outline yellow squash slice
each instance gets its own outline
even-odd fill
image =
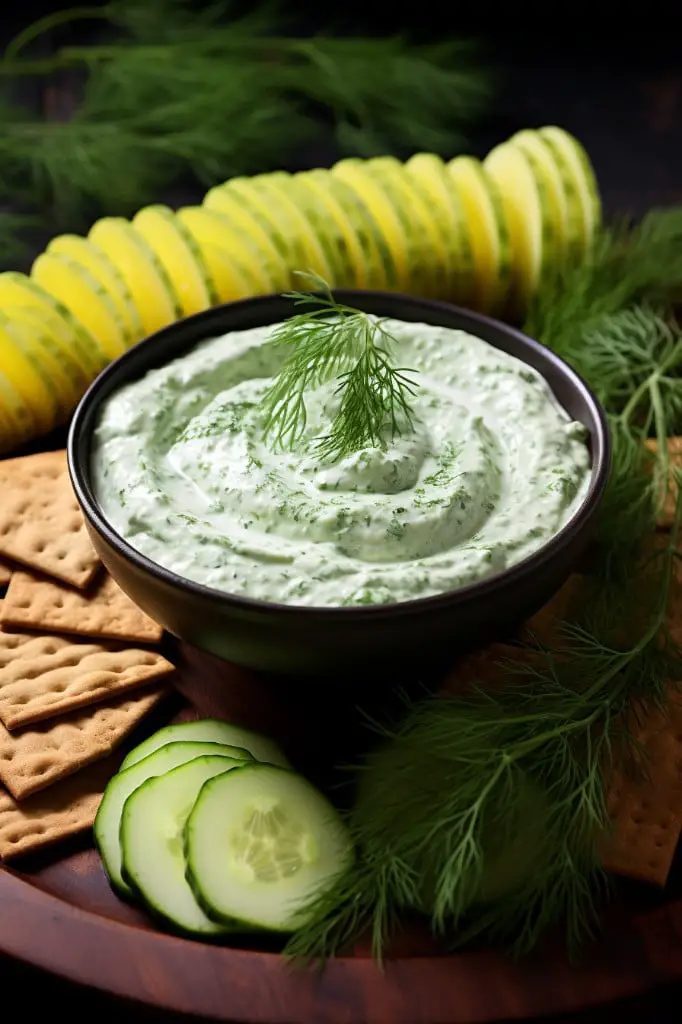
[[[380,157],[367,161],[367,169],[381,184],[400,220],[407,243],[412,291],[417,294],[434,297],[444,297],[448,291],[447,270],[447,249],[437,225],[424,201],[421,190],[406,172],[403,165],[394,157]]]
[[[382,242],[381,251],[386,277],[386,285],[389,289],[409,291],[411,286],[410,269],[408,255],[408,242],[400,218],[381,185],[367,168],[365,162],[359,159],[350,158],[337,162],[331,170],[332,174],[355,190],[372,217],[379,230],[378,238]]]
[[[576,192],[562,167],[557,161],[550,147],[535,130],[524,130],[514,135],[510,140],[510,144],[520,149],[525,155],[537,179],[542,181],[546,189],[555,231],[559,239],[558,252],[562,260],[568,260],[571,255],[577,253],[582,243],[583,230],[581,206]]]
[[[460,156],[447,163],[447,170],[461,199],[467,223],[472,246],[476,281],[473,301],[476,308],[486,312],[499,312],[506,300],[510,284],[511,256],[509,232],[498,190],[494,182],[488,177],[479,161],[472,157]]]
[[[144,332],[147,336],[181,317],[179,302],[168,277],[153,251],[139,233],[123,218],[107,217],[97,221],[87,237],[104,252],[125,279],[141,319]]]
[[[369,226],[360,227],[361,217],[354,203],[354,193],[326,171],[317,169],[298,173],[294,177],[317,198],[327,217],[334,223],[340,245],[346,253],[356,287],[361,288],[382,287],[386,283],[380,269],[372,271],[372,267],[379,263],[378,250],[372,241]]]
[[[232,231],[237,233],[256,252],[259,262],[263,264],[275,290],[286,290],[291,284],[289,268],[285,259],[286,247],[283,239],[278,239],[268,228],[268,224],[233,191],[222,186],[211,188],[203,200],[203,206],[222,215],[230,225]]]
[[[521,315],[527,308],[530,300],[547,274],[554,272],[560,261],[558,254],[559,241],[553,224],[551,206],[544,182],[537,178],[527,157],[520,149],[506,143],[494,148],[485,159],[484,167],[498,187],[509,226],[512,250],[512,281],[514,296],[512,309],[515,315]]]
[[[254,245],[222,215],[215,210],[201,206],[181,208],[178,212],[178,218],[190,233],[201,250],[221,301],[228,301],[260,294],[266,294],[273,290],[272,281]]]
[[[142,323],[130,291],[125,280],[116,267],[103,251],[87,239],[76,235],[64,234],[51,240],[46,251],[52,253],[60,253],[70,258],[85,268],[109,294],[125,324],[128,335],[133,342],[139,340],[143,334]]]
[[[217,303],[217,292],[203,259],[200,247],[196,243],[192,235],[167,206],[155,205],[142,209],[133,217],[132,225],[145,239],[164,268],[180,301],[183,315],[187,316],[201,311]]]
[[[601,224],[602,216],[601,200],[595,174],[586,151],[574,136],[557,126],[548,126],[539,130],[539,134],[551,149],[558,163],[564,167],[566,177],[571,180],[579,198],[583,225],[583,253],[589,248],[595,233]]]
[[[93,379],[82,368],[60,324],[54,316],[43,317],[34,307],[4,307],[0,314],[0,323],[24,350],[32,351],[57,387],[66,416],[71,412]]]
[[[5,454],[28,440],[39,433],[39,429],[31,412],[9,381],[0,368],[0,454]]]
[[[287,209],[273,202],[272,196],[259,185],[256,179],[240,177],[231,179],[222,186],[247,209],[269,235],[281,255],[290,275],[297,270],[308,269],[308,256],[304,241],[297,230]]]
[[[262,191],[265,196],[283,212],[285,212],[303,249],[305,261],[304,265],[291,269],[315,272],[331,285],[335,284],[333,265],[330,261],[329,248],[324,239],[316,233],[305,212],[290,194],[285,186],[290,179],[290,175],[280,172],[256,176],[252,180],[254,186]]]
[[[277,180],[282,190],[301,212],[319,242],[330,270],[330,278],[326,279],[329,284],[341,288],[357,288],[357,277],[355,266],[347,247],[345,233],[339,228],[335,219],[329,213],[327,205],[305,177],[298,175],[281,175]],[[299,287],[305,283],[299,280]]]
[[[39,255],[31,268],[31,277],[46,291],[70,309],[73,315],[97,338],[108,357],[114,359],[125,351],[131,340],[126,333],[124,325],[109,295],[82,266],[63,254],[47,253]]]
[[[46,384],[44,373],[36,370],[34,353],[23,352],[13,336],[6,331],[0,322],[0,351],[1,355],[0,372],[32,418],[35,433],[47,433],[62,421],[62,415],[56,395]]]
[[[87,330],[66,306],[46,291],[35,281],[20,273],[11,271],[0,274],[0,308],[15,307],[25,307],[35,311],[41,320],[48,324],[53,335],[61,340],[63,345],[76,359],[89,380],[93,379],[110,361],[98,339]]]
[[[417,153],[406,162],[405,169],[434,212],[446,250],[447,290],[443,297],[447,297],[465,306],[473,301],[475,282],[475,272],[473,252],[468,225],[460,195],[442,159],[434,154]]]

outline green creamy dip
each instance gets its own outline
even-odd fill
[[[542,378],[527,365],[462,331],[390,320],[384,326],[395,339],[395,366],[411,367],[418,386],[413,402],[415,430],[332,463],[318,460],[315,441],[327,433],[339,402],[336,380],[306,395],[307,427],[295,451],[282,451],[262,438],[261,398],[282,366],[285,352],[270,343],[272,327],[236,332],[201,343],[189,353],[114,393],[104,406],[95,436],[93,462],[97,497],[109,521],[135,549],[179,575],[232,594],[297,605],[340,606],[396,602],[437,594],[484,578],[525,558],[565,525],[583,500],[591,473],[585,427],[568,419]]]

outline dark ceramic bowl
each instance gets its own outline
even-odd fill
[[[587,427],[591,437],[592,477],[585,501],[567,525],[539,550],[511,568],[482,581],[434,596],[389,605],[315,608],[291,606],[234,596],[182,578],[148,559],[128,544],[105,519],[93,490],[91,468],[91,442],[102,404],[115,390],[189,350],[201,340],[232,331],[277,323],[293,313],[291,302],[279,296],[260,297],[208,310],[165,328],[124,354],[100,375],[79,404],[72,421],[68,442],[69,471],[93,544],[111,574],[130,598],[174,635],[220,657],[256,669],[288,675],[363,676],[449,659],[478,643],[505,636],[546,602],[573,570],[589,539],[609,471],[609,442],[604,413],[585,383],[553,353],[509,326],[450,305],[386,293],[349,291],[336,293],[341,301],[378,315],[466,330],[534,367],[545,378],[567,413]]]

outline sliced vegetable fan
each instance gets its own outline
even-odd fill
[[[131,219],[103,217],[85,238],[67,234],[54,239],[33,265],[30,276],[7,271],[0,276],[0,454],[65,422],[89,383],[107,363],[145,336],[178,319],[223,302],[300,287],[296,271],[314,271],[333,286],[382,289],[448,300],[500,316],[521,316],[533,294],[563,263],[584,253],[601,221],[600,197],[589,161],[578,141],[557,126],[521,132],[493,150],[483,162],[462,155],[446,163],[433,154],[417,154],[404,163],[390,157],[342,160],[329,170],[312,170],[292,175],[282,172],[230,180],[208,192],[201,205],[173,211],[163,205],[148,206]]]

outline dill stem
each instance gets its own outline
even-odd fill
[[[618,417],[626,426],[643,397],[649,389],[652,381],[661,379],[676,363],[682,359],[682,342],[679,342],[651,375],[637,388]]]
[[[109,5],[102,7],[80,7],[57,11],[47,15],[28,26],[14,37],[5,48],[3,60],[9,62],[15,59],[20,51],[40,36],[54,29],[78,20],[110,20],[111,12]]]

